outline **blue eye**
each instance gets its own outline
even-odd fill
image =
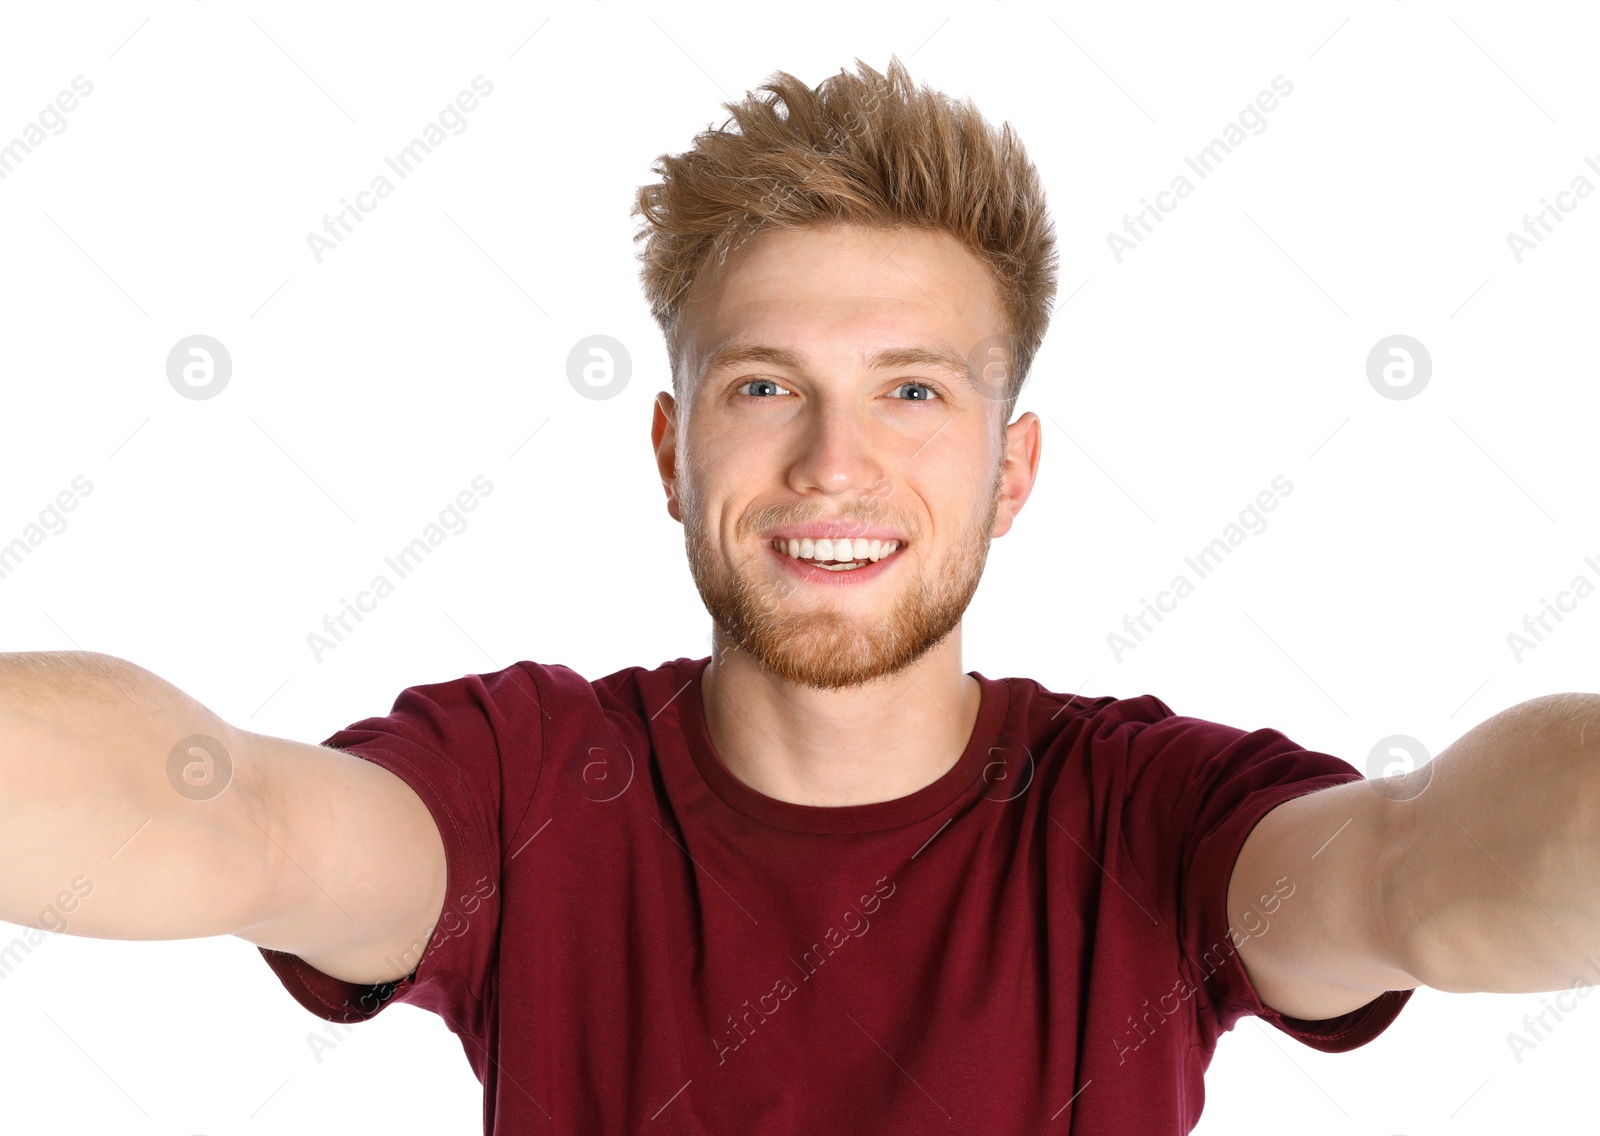
[[[792,393],[775,380],[768,378],[759,378],[742,383],[737,389],[747,397],[766,398],[785,393]],[[897,392],[908,388],[917,388],[926,393],[907,398],[898,399],[902,401],[921,401],[942,400],[944,396],[936,386],[920,381],[905,381],[895,388]]]

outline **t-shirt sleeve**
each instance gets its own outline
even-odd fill
[[[399,694],[389,715],[364,719],[334,733],[321,743],[376,763],[404,780],[424,802],[440,831],[447,863],[447,889],[443,909],[431,939],[415,942],[396,961],[396,970],[409,965],[410,973],[398,981],[374,985],[353,984],[325,974],[291,953],[259,947],[268,965],[299,1004],[325,1020],[348,1023],[368,1019],[395,1002],[410,1003],[440,1014],[457,1034],[481,1036],[500,923],[503,818],[518,799],[530,800],[541,762],[543,710],[533,670],[520,663],[496,673],[468,675],[451,681],[410,687]]]
[[[1355,767],[1333,755],[1304,749],[1273,728],[1246,730],[1172,713],[1159,699],[1146,695],[1134,700],[1146,711],[1114,727],[1127,775],[1121,823],[1125,852],[1178,936],[1179,964],[1190,983],[1207,995],[1194,1001],[1203,1043],[1208,1049],[1243,1016],[1255,1015],[1310,1047],[1327,1052],[1345,1052],[1374,1039],[1394,1021],[1413,991],[1387,991],[1357,1009],[1334,1018],[1311,1021],[1283,1015],[1262,1003],[1248,977],[1228,923],[1227,891],[1238,854],[1254,825],[1278,804],[1314,791],[1363,777]]]

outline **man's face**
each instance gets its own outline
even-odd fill
[[[726,637],[775,677],[821,690],[858,685],[900,671],[935,646],[957,625],[977,586],[992,537],[1004,534],[1031,487],[1038,460],[1038,419],[1030,412],[1003,429],[1000,390],[964,377],[993,362],[986,349],[1005,329],[993,281],[983,263],[946,233],[836,226],[759,235],[698,281],[685,307],[680,340],[683,403],[659,394],[651,432],[671,514],[683,522],[691,571],[708,610]],[[906,351],[947,354],[962,370],[907,356]]]

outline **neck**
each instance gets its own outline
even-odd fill
[[[942,642],[909,667],[866,685],[835,690],[808,689],[771,676],[746,652],[728,643],[718,628],[714,631],[712,659],[702,673],[703,707],[708,732],[723,764],[742,782],[766,796],[790,803],[834,807],[871,803],[904,797],[934,782],[956,764],[975,728],[981,697],[979,683],[961,670],[959,624]]]

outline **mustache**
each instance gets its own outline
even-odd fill
[[[757,536],[778,526],[823,521],[839,525],[847,532],[853,528],[864,530],[879,526],[893,527],[907,534],[908,539],[916,539],[918,534],[914,525],[893,515],[881,507],[851,508],[836,512],[814,507],[783,505],[766,507],[743,514],[736,526],[736,536],[742,539]]]

